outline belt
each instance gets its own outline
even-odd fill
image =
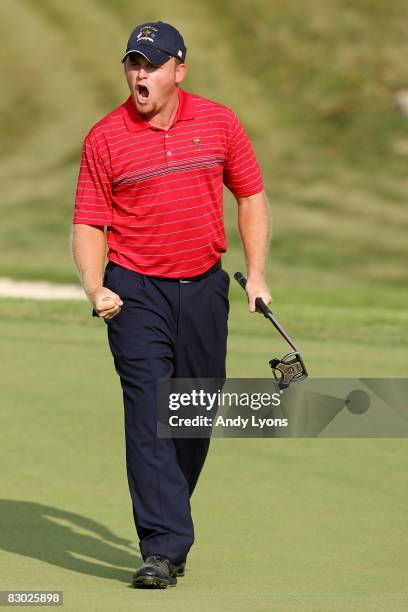
[[[214,273],[222,268],[221,260],[218,260],[210,269],[203,273],[199,275],[192,277],[180,279],[173,279],[181,283],[188,283],[198,281],[207,277]]]

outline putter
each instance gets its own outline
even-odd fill
[[[298,348],[277,320],[271,311],[261,298],[257,297],[255,301],[256,310],[264,315],[265,318],[269,319],[281,335],[291,347],[293,351],[287,354],[280,359],[271,359],[269,362],[273,375],[278,386],[281,391],[287,388],[293,382],[299,382],[305,379],[308,375],[306,368]],[[240,272],[235,272],[234,277],[245,291],[247,280]]]

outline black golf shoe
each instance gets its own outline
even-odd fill
[[[159,554],[155,554],[147,557],[141,567],[134,574],[132,583],[135,588],[141,587],[148,588],[167,588],[167,586],[176,586],[179,566],[174,565],[167,557]],[[180,576],[184,574],[184,568],[183,566]]]

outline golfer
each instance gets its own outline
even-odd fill
[[[186,49],[183,38],[175,27],[160,21],[140,25],[132,31],[122,61],[131,96],[92,127],[85,138],[77,186],[72,237],[73,256],[84,289],[97,315],[106,321],[109,344],[122,387],[124,403],[127,477],[143,563],[133,576],[133,586],[161,588],[177,584],[177,576],[183,576],[186,558],[195,538],[190,501],[209,448],[209,438],[157,438],[156,433],[156,386],[159,378],[225,378],[229,276],[220,263],[222,255],[227,249],[223,210],[223,183],[237,199],[239,229],[247,263],[247,292],[250,312],[254,312],[256,296],[268,303],[272,300],[264,278],[264,267],[268,250],[270,229],[269,208],[264,192],[260,170],[248,137],[234,112],[230,108],[180,88],[186,73]],[[105,270],[106,244],[108,261]]]

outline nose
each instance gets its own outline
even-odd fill
[[[148,73],[148,72],[145,66],[139,66],[138,71],[138,77],[141,78],[145,77]]]

